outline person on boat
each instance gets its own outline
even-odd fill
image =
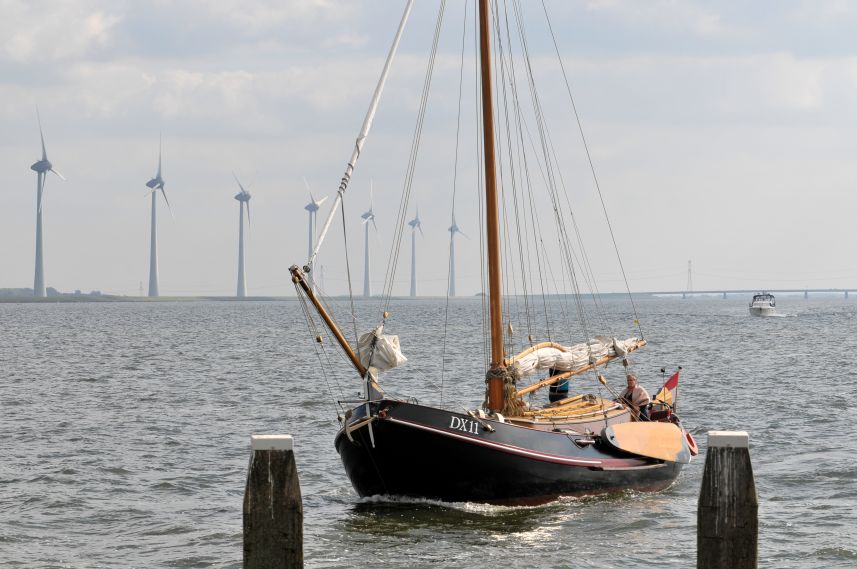
[[[549,401],[552,403],[556,401],[559,401],[568,397],[570,383],[569,378],[564,378],[549,385]],[[548,373],[548,377],[562,373],[554,369],[549,369]]]
[[[633,415],[640,420],[648,420],[648,407],[651,402],[651,397],[644,387],[638,385],[637,376],[632,373],[628,373],[626,377],[627,381],[627,387],[620,395],[620,402],[624,404],[631,410]]]

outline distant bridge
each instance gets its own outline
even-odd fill
[[[849,298],[849,292],[853,292],[857,289],[827,288],[815,288],[817,289],[804,288],[800,289],[720,289],[704,290],[682,291],[658,291],[647,293],[654,295],[679,295],[683,297],[691,295],[721,295],[725,298],[729,295],[749,295],[765,292],[774,294],[778,293],[791,294],[803,294],[806,299],[810,293],[837,294],[842,294],[845,298]]]

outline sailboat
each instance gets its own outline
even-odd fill
[[[339,403],[345,411],[334,443],[352,485],[360,496],[387,495],[441,500],[498,503],[536,503],[567,495],[585,495],[625,491],[660,491],[671,485],[696,451],[695,441],[674,412],[679,373],[672,374],[646,408],[635,408],[620,397],[609,398],[583,393],[538,406],[527,403],[524,396],[590,371],[601,386],[610,389],[602,370],[610,361],[619,360],[627,370],[630,355],[647,344],[641,336],[622,340],[609,336],[597,336],[568,346],[552,341],[534,342],[518,354],[507,355],[503,308],[499,205],[495,159],[489,0],[478,0],[478,16],[486,244],[490,325],[490,356],[485,377],[471,377],[474,386],[485,385],[485,402],[478,408],[427,405],[385,394],[379,374],[405,362],[397,337],[383,332],[388,316],[385,311],[380,325],[357,338],[356,347],[350,342],[308,280],[312,263],[345,192],[369,130],[380,95],[412,4],[409,0],[364,123],[318,243],[306,265],[290,267],[291,277],[302,300],[311,304],[360,377],[365,387],[362,399]],[[524,387],[518,382],[541,371],[548,375]]]

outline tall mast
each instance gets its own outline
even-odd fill
[[[488,408],[493,411],[501,411],[504,407],[505,393],[503,372],[505,355],[504,350],[501,277],[501,265],[499,224],[496,182],[490,45],[489,26],[489,0],[479,0],[481,80],[483,131],[486,191],[486,220],[491,343],[491,357],[488,378]]]

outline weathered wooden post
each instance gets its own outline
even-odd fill
[[[697,569],[756,569],[758,560],[758,502],[749,451],[749,438],[747,432],[710,431],[701,490],[698,504],[697,551]]]
[[[243,528],[244,540],[243,555],[244,569],[292,569],[303,568],[303,517],[302,500],[293,449],[293,440],[291,435],[251,435],[251,454],[243,505]]]

